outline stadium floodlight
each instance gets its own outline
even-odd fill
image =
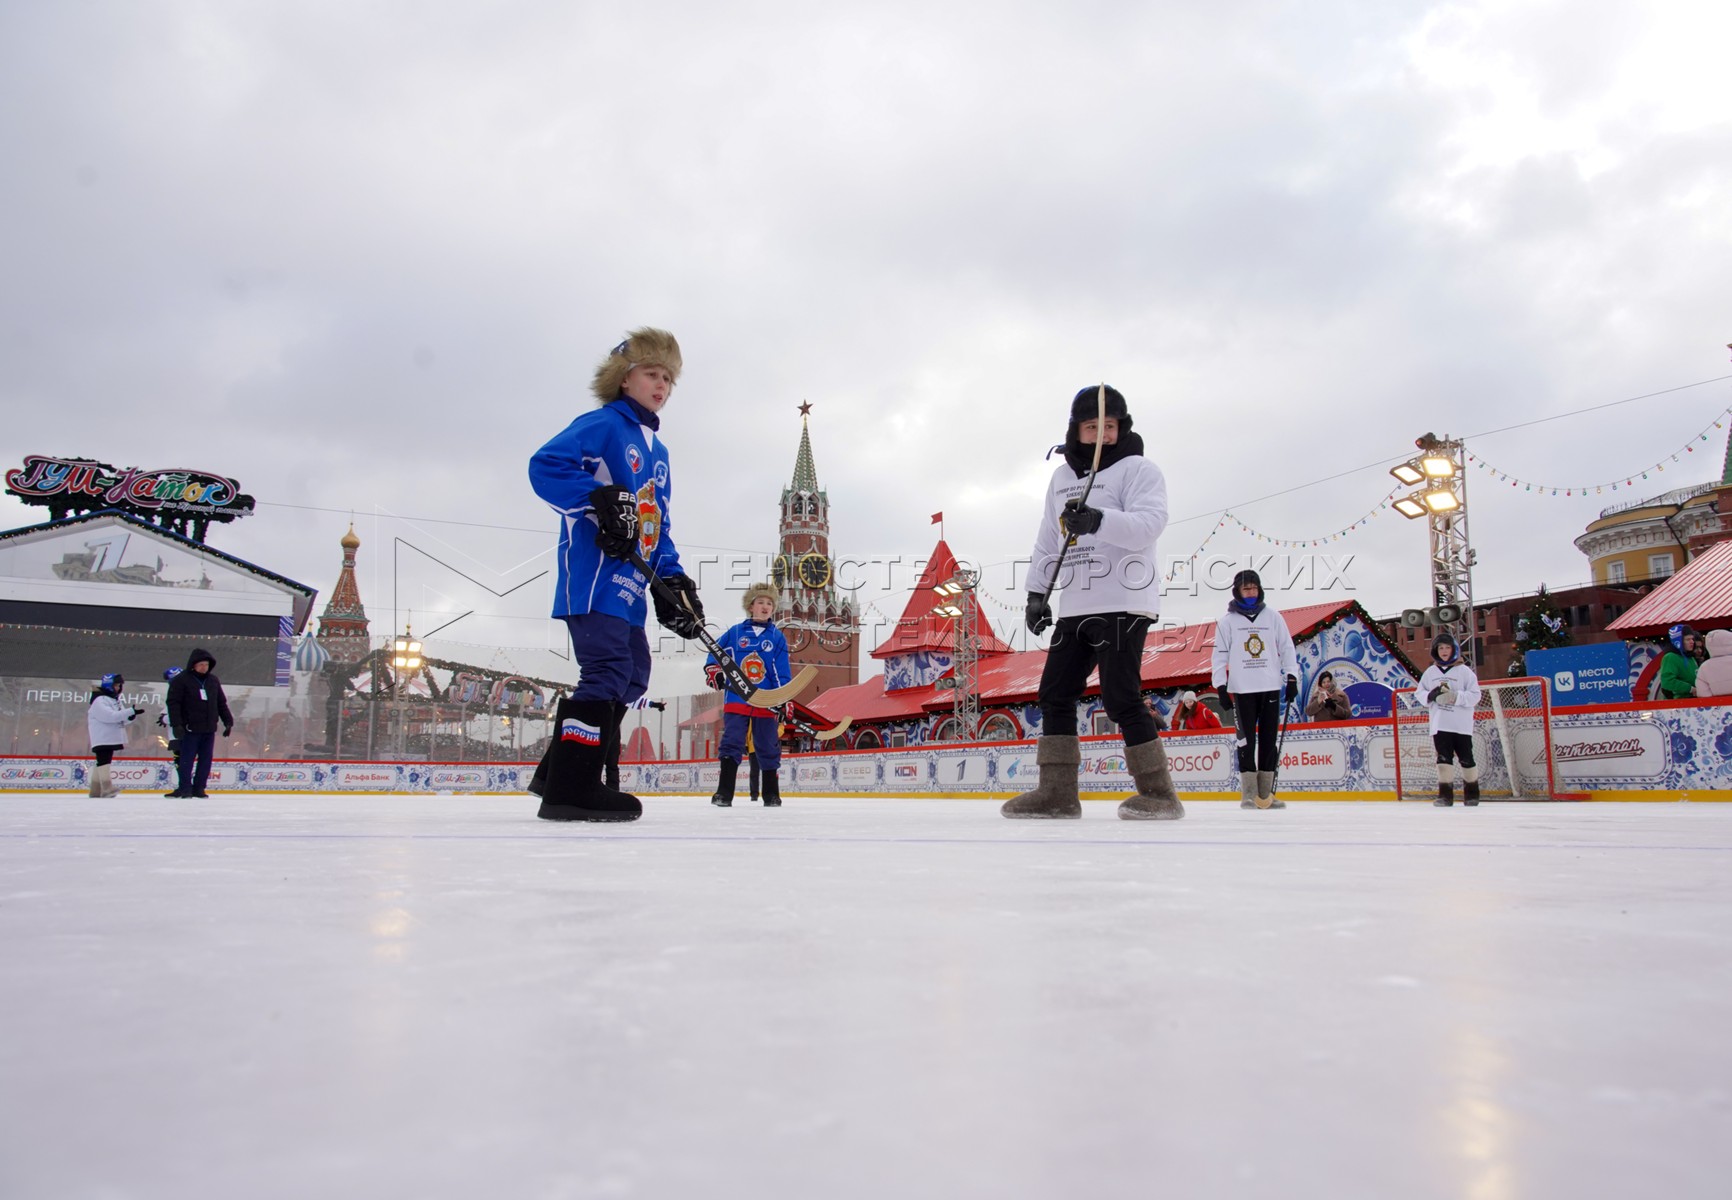
[[[1395,501],[1393,507],[1406,518],[1414,519],[1426,516],[1428,511],[1420,492]]]
[[[1419,464],[1420,460],[1409,460],[1391,469],[1389,473],[1404,485],[1412,486],[1423,482],[1425,477],[1423,469]]]
[[[1445,513],[1457,510],[1461,507],[1461,501],[1452,490],[1445,488],[1439,488],[1423,493],[1423,503],[1428,511],[1434,513]]]
[[[1455,464],[1448,456],[1434,453],[1423,455],[1418,461],[1420,469],[1429,479],[1449,479],[1455,474]]]
[[[419,641],[413,640],[411,635],[406,631],[405,635],[393,639],[392,650],[392,665],[395,670],[412,672],[418,670],[422,664],[422,645]]]

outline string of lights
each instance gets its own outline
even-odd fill
[[[1571,497],[1602,494],[1635,487],[1639,481],[1649,481],[1651,476],[1664,473],[1668,464],[1678,465],[1689,461],[1688,456],[1695,453],[1698,445],[1708,442],[1714,431],[1721,430],[1732,416],[1732,406],[1728,408],[1671,455],[1640,470],[1626,473],[1622,478],[1588,485],[1562,485],[1537,483],[1514,476],[1470,452],[1466,453],[1466,460],[1498,482],[1538,495]]]

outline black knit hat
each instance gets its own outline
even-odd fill
[[[1101,384],[1086,387],[1077,392],[1072,402],[1070,416],[1070,426],[1073,430],[1086,421],[1097,419],[1099,415],[1099,393]],[[1116,389],[1106,385],[1106,415],[1119,421],[1121,434],[1128,431],[1130,419],[1125,399]]]
[[[1244,569],[1235,575],[1232,582],[1232,594],[1235,600],[1243,599],[1243,586],[1248,583],[1257,585],[1260,595],[1263,589],[1259,573],[1253,569]]]

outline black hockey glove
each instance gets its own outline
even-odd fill
[[[1096,533],[1100,528],[1103,517],[1103,511],[1085,505],[1079,500],[1071,500],[1064,505],[1060,519],[1065,532],[1071,536],[1078,537]]]
[[[707,686],[716,690],[723,690],[726,686],[726,679],[722,667],[714,663],[705,665],[705,677]]]
[[[613,485],[604,485],[592,490],[589,496],[598,524],[596,539],[598,547],[609,557],[625,560],[636,546],[638,533],[638,519],[635,501],[630,492]]]
[[[1224,686],[1216,688],[1220,705],[1225,712],[1231,713],[1234,709],[1234,703],[1232,693]]]
[[[1298,680],[1295,676],[1289,675],[1286,682],[1284,694],[1284,704],[1291,704],[1296,700],[1299,690]]]
[[[1440,694],[1443,692],[1445,685],[1441,683],[1436,686],[1427,694],[1427,702],[1436,702]]]
[[[703,627],[703,608],[693,581],[683,573],[661,577],[661,581],[674,595],[671,600],[659,589],[652,589],[657,619],[665,628],[682,638],[689,640],[697,638]]]
[[[1031,633],[1037,636],[1053,624],[1053,612],[1046,596],[1030,592],[1025,609],[1025,624]]]

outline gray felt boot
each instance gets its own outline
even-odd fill
[[[1274,787],[1275,775],[1273,771],[1258,771],[1257,778],[1258,807],[1265,808],[1284,808],[1286,804],[1274,795]]]
[[[1001,809],[1002,815],[1008,818],[1076,819],[1081,817],[1081,806],[1078,791],[1078,770],[1081,760],[1079,739],[1075,736],[1043,736],[1037,740],[1036,762],[1039,769],[1039,780],[1036,787],[1005,802]]]
[[[1241,809],[1253,809],[1258,807],[1257,800],[1257,771],[1240,771],[1242,797],[1240,805]]]
[[[1127,768],[1137,787],[1137,794],[1121,802],[1118,809],[1119,818],[1135,820],[1176,820],[1185,816],[1183,807],[1177,796],[1161,741],[1158,737],[1153,740],[1126,748]]]

